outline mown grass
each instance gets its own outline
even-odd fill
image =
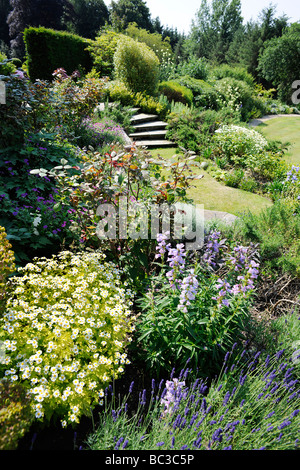
[[[256,194],[223,185],[202,169],[195,169],[196,174],[204,174],[203,178],[192,183],[192,187],[188,190],[188,196],[192,198],[195,204],[204,204],[204,210],[222,211],[237,215],[250,211],[254,214],[258,214],[265,208],[272,206],[271,200]],[[164,158],[172,158],[172,156],[176,154],[176,149],[172,148],[162,149],[156,149],[151,152],[153,156],[159,155]]]
[[[257,126],[256,130],[260,131],[267,139],[280,141],[283,143],[291,143],[284,157],[287,163],[298,165],[300,164],[300,116],[296,115],[292,116],[279,117],[273,118]]]

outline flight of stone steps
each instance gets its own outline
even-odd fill
[[[167,123],[159,120],[157,115],[152,114],[140,113],[138,109],[134,109],[135,113],[131,119],[131,123],[134,130],[129,136],[129,137],[137,146],[141,146],[149,148],[173,147],[177,146],[174,143],[166,139],[166,129]]]

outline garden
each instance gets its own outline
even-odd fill
[[[298,134],[300,107],[287,102],[275,89],[264,88],[244,67],[213,63],[193,55],[178,64],[168,41],[133,24],[121,33],[107,28],[94,40],[42,27],[25,29],[26,61],[11,59],[0,53],[0,80],[5,83],[6,103],[0,105],[0,424],[0,450],[101,450],[105,451],[292,450],[300,448],[300,315],[299,311],[300,261],[300,184],[299,155],[285,138],[277,140],[277,132],[266,126],[250,127],[251,120],[269,114],[295,114],[295,134]],[[150,150],[127,141],[136,109],[159,116],[167,122],[167,137],[174,142],[174,148]],[[204,220],[202,244],[191,250],[184,224],[176,231],[176,206],[181,204],[231,212],[238,217],[231,225],[216,219]],[[146,216],[158,207],[156,233]],[[228,192],[228,200],[215,193],[216,201],[208,200],[217,187]],[[64,62],[63,55],[69,46],[75,53]]]

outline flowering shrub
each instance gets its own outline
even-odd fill
[[[134,147],[117,147],[104,155],[99,152],[88,150],[82,153],[80,162],[75,173],[69,165],[48,171],[44,170],[32,170],[32,172],[55,179],[59,191],[60,203],[61,207],[68,207],[72,214],[72,224],[70,229],[76,240],[80,240],[81,246],[106,249],[108,256],[113,257],[120,267],[127,267],[129,271],[129,277],[136,282],[148,272],[150,255],[153,248],[153,243],[149,242],[151,204],[164,204],[170,205],[186,198],[186,191],[195,176],[192,172],[193,161],[191,156],[187,154],[183,162],[175,161],[166,161],[158,157],[154,159],[148,152]],[[112,230],[117,229],[117,223],[122,200],[126,203],[127,226],[125,236],[119,237],[113,232],[108,233],[111,224]],[[135,238],[130,236],[130,228],[138,219],[137,213],[140,207],[147,214],[148,220]],[[98,207],[110,204],[110,218],[103,228],[103,233],[99,236],[99,227],[105,223],[105,215],[98,212]],[[170,173],[168,179],[163,174],[164,169]]]
[[[232,246],[223,239],[220,232],[211,232],[206,237],[200,258],[191,258],[191,254],[186,251],[183,244],[177,244],[174,249],[170,243],[166,243],[169,234],[158,235],[157,253],[156,258],[161,260],[158,273],[151,276],[148,290],[138,301],[141,312],[137,326],[138,340],[142,356],[148,367],[157,372],[161,370],[170,370],[172,365],[178,368],[183,366],[188,358],[191,357],[191,366],[198,369],[201,373],[205,370],[207,374],[217,369],[223,353],[241,333],[247,319],[251,296],[255,288],[254,283],[258,275],[257,253],[254,246]]]
[[[236,125],[224,125],[216,130],[213,141],[215,145],[214,153],[219,154],[225,157],[229,163],[231,163],[245,167],[247,166],[247,158],[253,155],[257,155],[267,147],[268,143],[266,139],[259,133],[255,130]]]
[[[212,382],[193,377],[188,366],[180,372],[178,378],[174,378],[174,370],[166,383],[163,379],[157,383],[153,378],[150,390],[143,389],[134,418],[129,413],[128,404],[134,383],[118,408],[114,408],[114,400],[107,397],[105,409],[101,415],[99,427],[88,437],[87,448],[93,450],[191,450],[286,450],[299,449],[300,401],[299,391],[294,374],[294,366],[290,353],[280,349],[273,355],[267,355],[255,350],[252,354],[247,349],[235,351],[236,343],[224,358],[222,370]]]
[[[124,366],[128,361],[124,349],[128,340],[127,336],[134,327],[129,308],[131,293],[121,286],[120,273],[114,265],[103,261],[104,256],[97,252],[76,254],[64,252],[51,259],[40,258],[18,270],[23,276],[12,278],[13,296],[8,299],[6,312],[1,320],[2,338],[6,350],[1,362],[2,376],[11,383],[21,383],[32,397],[32,408],[36,418],[49,420],[53,415],[59,416],[64,427],[67,423],[78,422],[81,415],[89,413],[91,407],[98,403],[103,395],[103,387],[124,371]]]
[[[7,277],[13,273],[15,269],[15,263],[14,254],[11,249],[11,245],[7,239],[7,236],[4,228],[0,225],[0,313],[2,313],[2,308],[6,293],[6,285]]]
[[[33,417],[30,403],[30,399],[23,387],[18,384],[13,384],[6,381],[0,381],[0,450],[15,450],[18,444],[18,440],[23,437],[28,430],[33,421]]]

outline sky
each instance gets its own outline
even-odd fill
[[[153,18],[159,17],[162,25],[168,27],[177,28],[178,32],[188,34],[190,30],[191,23],[200,7],[201,0],[144,0],[150,11],[152,19]],[[276,16],[278,17],[284,14],[288,17],[290,22],[300,21],[300,4],[299,0],[241,0],[242,10],[242,14],[245,23],[251,19],[257,20],[258,16],[262,9],[269,6],[272,4],[277,7],[276,10]],[[111,2],[110,0],[104,0],[106,5],[109,6]]]

